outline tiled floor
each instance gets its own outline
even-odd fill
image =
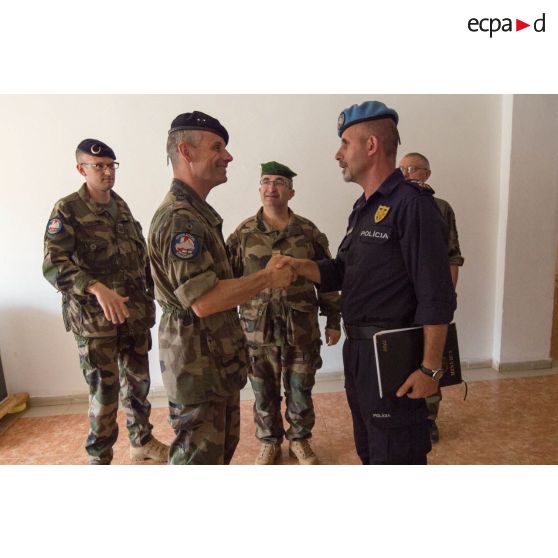
[[[502,375],[490,370],[468,373],[469,391],[467,400],[463,401],[464,388],[460,386],[445,388],[439,420],[441,438],[429,456],[430,464],[558,464],[558,413],[555,406],[558,393],[558,368],[547,371],[535,371]],[[87,429],[87,404],[69,404],[60,406],[31,408],[27,412],[7,417],[0,421],[0,464],[85,464],[87,460],[83,447]],[[359,460],[354,450],[350,412],[339,380],[326,380],[318,383],[314,399],[317,417],[313,438],[313,445],[323,464],[358,464]],[[232,464],[252,464],[260,444],[255,438],[251,411],[252,403],[248,389],[241,404],[241,440]],[[155,435],[167,444],[174,436],[167,422],[166,402],[161,398],[153,399],[152,421]],[[119,413],[120,436],[115,448],[114,464],[130,464],[123,414]],[[280,464],[297,464],[288,454],[288,445],[284,443]]]

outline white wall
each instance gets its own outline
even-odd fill
[[[549,357],[553,310],[555,261],[558,194],[558,168],[556,155],[558,143],[558,96],[548,95],[544,96],[516,95],[513,104],[510,167],[508,187],[508,215],[506,229],[505,266],[503,276],[503,293],[502,306],[498,309],[502,317],[502,331],[500,351],[495,353],[494,358],[498,364],[543,360]]]
[[[505,95],[502,100],[501,113],[502,120],[501,127],[500,156],[499,197],[499,207],[497,239],[495,258],[496,267],[495,286],[495,295],[493,307],[494,315],[493,346],[493,355],[500,355],[502,342],[504,283],[505,275],[508,213],[509,201],[509,187],[510,177],[513,112],[513,95]]]
[[[361,191],[357,185],[343,183],[334,155],[339,143],[336,133],[337,115],[346,106],[376,97],[400,111],[401,152],[420,150],[430,158],[433,170],[431,184],[455,209],[465,262],[458,286],[458,310],[455,316],[459,326],[462,358],[469,361],[487,361],[494,357],[494,339],[501,158],[502,96],[467,96],[369,95],[204,95],[0,96],[0,152],[2,156],[2,191],[0,249],[3,256],[0,299],[0,349],[9,391],[28,391],[34,396],[68,395],[86,392],[72,335],[64,331],[60,314],[60,295],[41,277],[42,237],[54,201],[78,188],[81,182],[74,165],[74,147],[84,137],[97,137],[113,147],[121,164],[115,185],[145,229],[170,183],[170,170],[166,166],[165,143],[170,121],[181,112],[200,109],[219,118],[231,135],[230,150],[235,159],[229,168],[229,181],[215,189],[207,199],[223,215],[225,235],[259,207],[257,189],[260,162],[275,159],[286,163],[298,173],[292,208],[314,221],[328,236],[334,252],[342,238],[351,206]],[[342,370],[340,346],[323,350],[324,371]],[[156,347],[151,354],[153,386],[162,386]],[[520,245],[537,256],[540,239],[531,238],[532,245]],[[540,102],[551,104],[556,99],[547,97]],[[551,240],[555,254],[556,231]]]

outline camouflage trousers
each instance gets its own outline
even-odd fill
[[[92,338],[75,335],[78,346],[81,368],[89,388],[89,431],[85,448],[89,456],[90,463],[101,464],[109,464],[113,456],[112,448],[118,437],[117,413],[119,392],[126,415],[129,441],[132,446],[139,447],[145,445],[151,438],[152,426],[149,421],[151,406],[147,399],[150,385],[148,354],[151,344],[150,332],[132,333],[125,327],[120,326],[116,337]]]
[[[310,438],[315,421],[315,415],[311,392],[315,382],[315,372],[322,364],[319,352],[319,343],[310,347],[274,346],[249,347],[251,368],[249,377],[255,397],[253,411],[256,428],[256,436],[261,442],[280,443],[284,436],[289,440]],[[286,402],[286,412],[285,417],[290,426],[285,432],[281,414],[281,380],[282,378]]]
[[[425,398],[426,405],[428,410],[428,419],[431,421],[436,421],[438,416],[439,411],[440,403],[442,399],[442,393],[440,389],[438,389],[438,392],[430,396]]]
[[[176,436],[170,447],[169,454],[169,464],[176,465],[229,465],[239,441],[240,427],[240,392],[238,391],[226,398],[208,401],[194,405],[183,405],[169,401],[169,421],[175,432]]]

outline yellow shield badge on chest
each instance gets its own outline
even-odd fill
[[[380,205],[377,209],[374,218],[375,223],[378,223],[382,221],[387,215],[391,207],[383,205]]]

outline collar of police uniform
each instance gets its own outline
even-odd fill
[[[383,182],[378,189],[378,192],[385,196],[389,196],[395,189],[398,185],[405,181],[405,179],[403,175],[399,169],[395,169]]]
[[[368,203],[374,198],[374,194],[379,193],[381,195],[385,197],[391,195],[394,190],[403,182],[405,182],[405,178],[399,169],[395,169],[384,181],[379,187],[373,195],[366,199],[364,193],[360,196],[356,202],[355,201],[354,209],[359,209]]]
[[[218,226],[222,224],[223,220],[213,207],[200,197],[192,187],[175,177],[172,182],[170,192],[177,201],[187,201],[208,220],[209,223],[214,226]]]

